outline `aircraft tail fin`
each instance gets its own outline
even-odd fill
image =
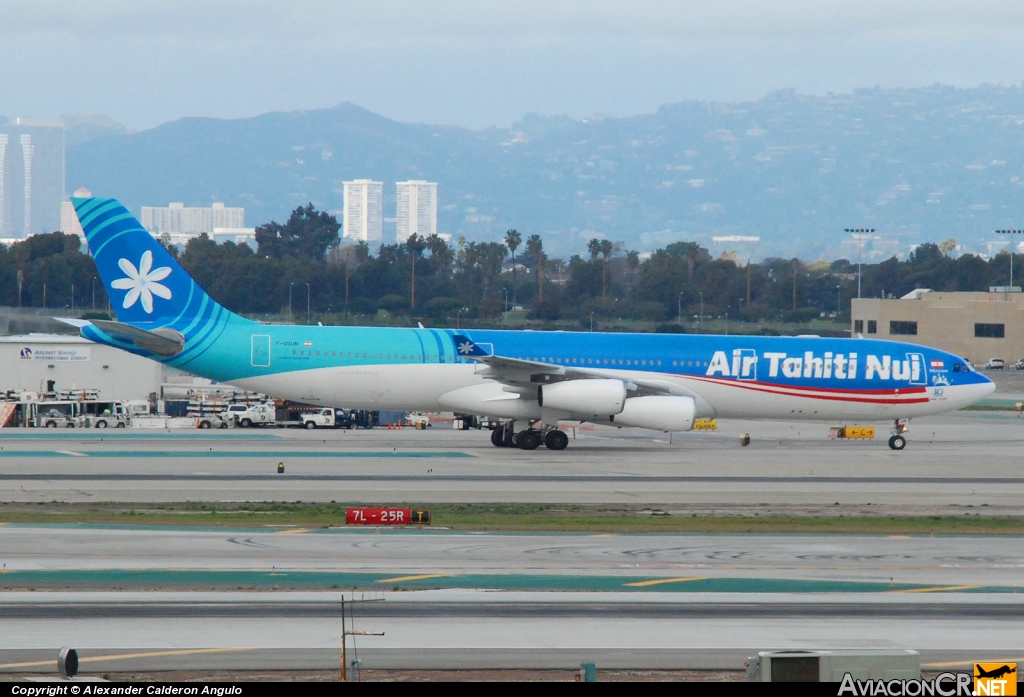
[[[89,247],[118,319],[123,322],[161,325],[177,316],[198,317],[215,309],[227,312],[205,293],[166,250],[135,218],[118,200],[109,198],[73,198],[72,201],[86,236]]]
[[[127,326],[141,327],[150,332],[163,329],[159,334],[182,339],[182,349],[196,348],[213,340],[230,321],[250,322],[227,310],[207,295],[167,251],[118,200],[110,198],[73,198],[72,202],[86,236],[88,245],[120,326],[117,332],[113,322],[108,328],[115,333],[106,336],[97,332],[100,326],[83,327],[82,332],[87,338],[117,345],[126,344],[163,355],[171,346],[155,338],[149,341],[150,346],[128,343]]]

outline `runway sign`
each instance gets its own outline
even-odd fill
[[[405,508],[360,508],[346,508],[346,525],[370,525],[374,526],[383,525],[426,525],[430,523],[430,510],[420,510]]]

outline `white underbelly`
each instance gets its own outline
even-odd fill
[[[234,380],[233,384],[251,391],[263,392],[274,397],[320,405],[356,409],[427,411],[439,409],[437,399],[441,394],[457,388],[481,383],[483,379],[475,375],[473,364],[416,364],[412,365],[376,365],[346,366],[312,369]]]

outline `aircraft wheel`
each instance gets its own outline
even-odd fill
[[[544,439],[547,448],[553,450],[564,450],[568,445],[569,440],[567,435],[563,432],[559,430],[551,430],[546,435]]]
[[[524,450],[534,450],[539,447],[542,441],[540,434],[532,430],[529,430],[518,433],[519,447]]]
[[[520,432],[514,433],[511,437],[511,443],[510,447],[519,448],[521,447],[521,436],[526,432]]]
[[[504,447],[504,430],[501,428],[496,428],[491,430],[491,441],[493,446],[500,447]]]
[[[888,442],[889,447],[894,450],[903,450],[906,445],[906,440],[903,436],[899,435],[891,436]]]

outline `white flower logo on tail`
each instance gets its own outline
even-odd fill
[[[171,272],[171,267],[162,267],[151,270],[153,259],[151,251],[147,250],[142,255],[138,269],[127,259],[121,258],[117,264],[128,277],[115,280],[110,284],[113,288],[121,290],[128,290],[123,301],[123,308],[128,309],[141,299],[142,308],[150,315],[153,311],[153,295],[169,300],[172,296],[170,289],[158,282],[166,278]]]

